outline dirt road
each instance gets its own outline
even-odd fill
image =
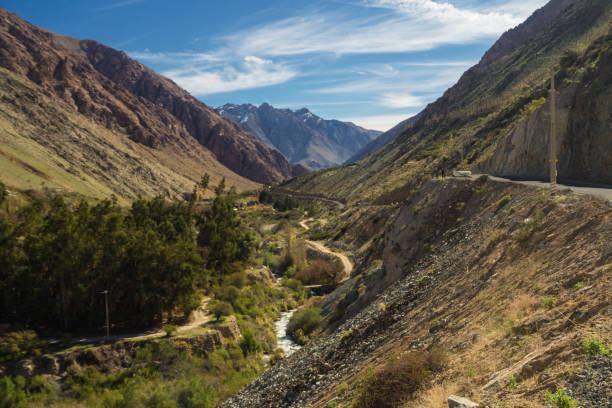
[[[341,260],[344,270],[344,275],[341,281],[342,283],[349,278],[354,266],[348,257],[343,253],[333,251],[324,245],[324,243],[315,241],[305,240],[308,246],[320,252],[322,252],[338,258]],[[313,218],[309,218],[299,222],[299,224],[306,232],[311,228],[306,224],[314,219]]]
[[[104,341],[116,341],[125,339],[130,340],[137,340],[156,337],[165,336],[165,331],[155,331],[127,334],[119,334],[107,336],[90,336],[76,337],[71,340],[71,344],[79,344],[98,343]],[[210,298],[204,296],[200,307],[192,312],[187,323],[178,327],[176,333],[182,333],[198,327],[201,327],[209,321],[209,316],[206,308]]]

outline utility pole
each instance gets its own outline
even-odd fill
[[[105,299],[106,319],[106,336],[109,337],[109,328],[110,330],[109,321],[109,316],[108,299],[108,295],[109,291],[107,290],[102,291],[104,292],[99,292],[105,295]]]
[[[554,67],[551,71],[551,89],[550,93],[551,121],[550,135],[549,148],[549,162],[550,184],[551,191],[554,191],[556,187],[557,173],[557,169],[556,162],[557,164],[556,149],[556,102],[555,77]]]

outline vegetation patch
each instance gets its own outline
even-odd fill
[[[445,368],[447,361],[445,354],[441,349],[435,348],[430,351],[414,351],[402,355],[396,360],[394,359],[378,370],[366,376],[362,383],[358,394],[353,403],[353,408],[394,408],[412,398],[417,391],[428,385],[434,374],[441,372]]]

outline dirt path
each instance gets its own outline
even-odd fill
[[[308,219],[303,220],[299,222],[299,225],[306,231],[310,230],[310,228],[306,223],[311,221],[315,219],[311,218],[308,218]]]
[[[109,340],[116,341],[125,339],[130,340],[138,340],[162,336],[166,334],[164,331],[151,331],[147,332],[126,334],[121,334],[106,336],[92,336],[76,337],[70,340],[72,345],[81,344],[96,343]],[[210,298],[204,296],[200,307],[192,312],[187,323],[178,327],[176,332],[181,333],[202,326],[208,322],[210,317],[207,312],[206,308]]]
[[[351,273],[353,269],[353,264],[347,256],[343,253],[335,252],[331,250],[325,246],[320,242],[305,240],[308,246],[310,246],[317,251],[325,253],[331,255],[340,259],[343,265],[344,271],[344,276],[339,283],[341,283],[345,281],[349,278]]]
[[[350,259],[343,253],[333,251],[327,247],[321,242],[305,240],[308,246],[320,252],[322,252],[338,258],[341,260],[344,270],[344,275],[340,283],[346,281],[350,276],[354,266]],[[305,223],[312,221],[314,218],[309,218],[299,222],[299,225],[307,231],[311,228]]]

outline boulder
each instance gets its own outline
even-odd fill
[[[480,405],[466,398],[458,396],[452,395],[448,397],[448,404],[449,408],[476,408],[480,407]]]
[[[241,332],[237,324],[235,316],[227,316],[225,319],[225,323],[221,325],[215,326],[216,329],[221,335],[224,339],[232,340],[236,340],[240,338]]]

